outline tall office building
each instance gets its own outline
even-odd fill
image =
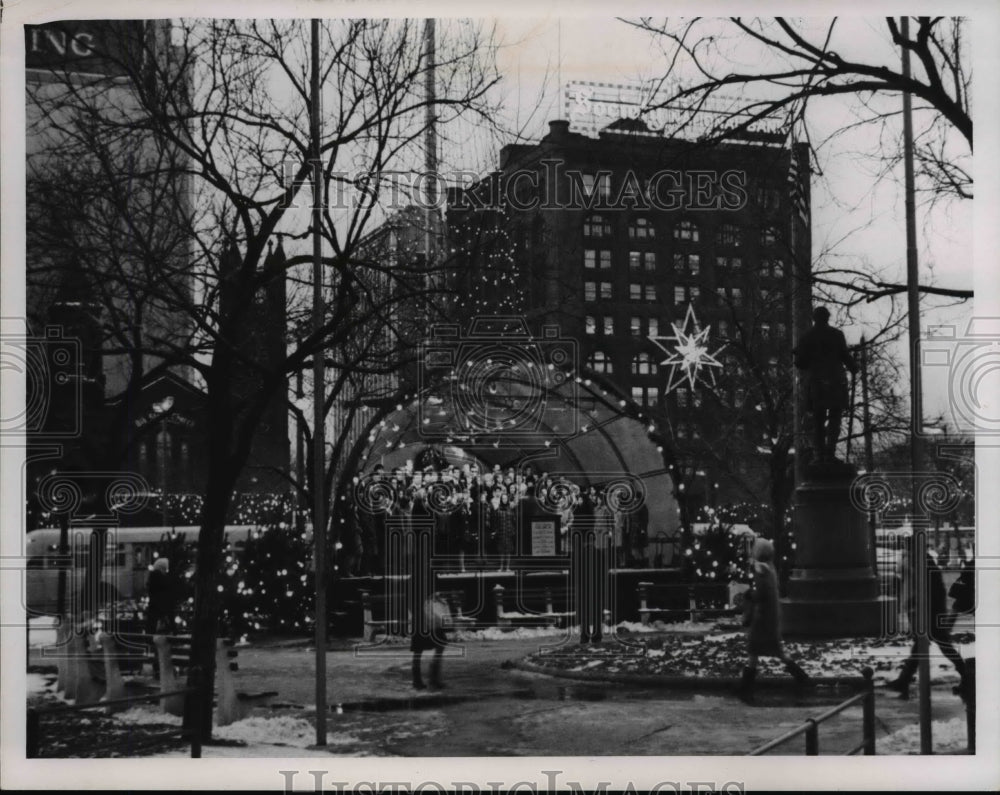
[[[786,146],[778,134],[759,133],[712,145],[656,135],[639,119],[622,119],[591,136],[571,131],[568,121],[551,121],[549,132],[539,143],[504,146],[498,173],[450,197],[449,228],[504,227],[516,277],[499,287],[475,278],[476,262],[470,262],[464,288],[473,300],[485,302],[507,292],[520,294],[530,324],[558,323],[563,334],[578,339],[583,365],[647,410],[650,418],[664,426],[685,472],[688,496],[708,506],[767,500],[775,446],[790,446],[792,415],[792,293],[809,264],[807,148]],[[695,323],[704,333],[699,342],[721,365],[704,364],[689,381],[683,367],[663,363],[683,360],[685,350],[674,329],[694,334]]]

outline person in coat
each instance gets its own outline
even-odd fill
[[[807,372],[807,408],[813,414],[814,449],[818,461],[834,461],[836,446],[840,434],[841,420],[844,411],[849,407],[848,388],[845,368],[854,374],[858,367],[849,353],[844,333],[829,325],[830,312],[824,307],[817,307],[813,313],[814,325],[804,336],[794,351],[794,367]]]
[[[927,626],[929,637],[954,666],[962,679],[957,691],[964,699],[966,691],[966,671],[964,661],[952,642],[951,631],[958,616],[947,607],[947,596],[941,569],[930,554],[926,554],[925,561],[928,589],[929,612]],[[903,592],[911,628],[919,626],[915,589],[912,584],[914,552],[912,536],[904,539],[902,561],[904,580]],[[901,699],[909,699],[909,687],[918,668],[917,643],[915,638],[910,654],[897,678],[885,686],[899,694]]]
[[[789,657],[783,647],[777,573],[774,566],[774,545],[769,539],[756,538],[753,548],[754,573],[752,589],[744,597],[749,600],[744,620],[748,627],[748,661],[743,670],[740,684],[737,692],[742,700],[752,702],[758,658],[762,656],[776,656],[784,662],[786,671],[792,675],[799,686],[809,684],[809,677],[796,662]]]
[[[146,614],[146,632],[151,635],[169,633],[173,627],[176,607],[173,585],[169,576],[169,559],[160,557],[155,561],[148,577],[147,584],[148,604]]]

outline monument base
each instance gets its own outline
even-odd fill
[[[879,583],[873,566],[874,556],[866,514],[856,505],[851,492],[856,476],[855,467],[840,461],[826,461],[806,467],[804,481],[796,488],[793,521],[796,545],[795,566],[788,581],[787,598],[782,600],[783,631],[790,636],[841,637],[883,635],[897,625],[895,598],[880,596]]]
[[[782,631],[786,638],[805,637],[872,637],[890,634],[897,623],[897,601],[894,597],[883,596],[872,598],[855,600],[781,599]]]

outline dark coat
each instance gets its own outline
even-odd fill
[[[848,386],[845,368],[854,374],[858,368],[849,352],[845,337],[840,330],[824,324],[815,324],[804,336],[794,351],[794,362],[797,369],[808,371],[807,399],[809,411],[828,410],[844,411],[849,407]]]
[[[754,582],[752,590],[746,597],[752,600],[752,612],[748,635],[749,653],[758,656],[783,656],[780,609],[777,575],[773,564],[757,561],[754,565]]]
[[[149,575],[147,582],[147,591],[149,600],[147,610],[147,631],[152,634],[159,630],[161,622],[169,629],[172,625],[175,611],[175,596],[169,575],[161,571],[153,569]]]

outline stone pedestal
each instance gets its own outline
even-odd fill
[[[782,623],[785,636],[823,637],[882,636],[885,627],[894,626],[889,619],[896,611],[895,599],[879,596],[879,584],[871,565],[873,554],[866,515],[850,503],[850,487],[857,474],[853,466],[838,462],[813,464],[806,468],[805,479],[796,490],[794,504],[795,565],[788,583],[788,597],[782,600]]]

